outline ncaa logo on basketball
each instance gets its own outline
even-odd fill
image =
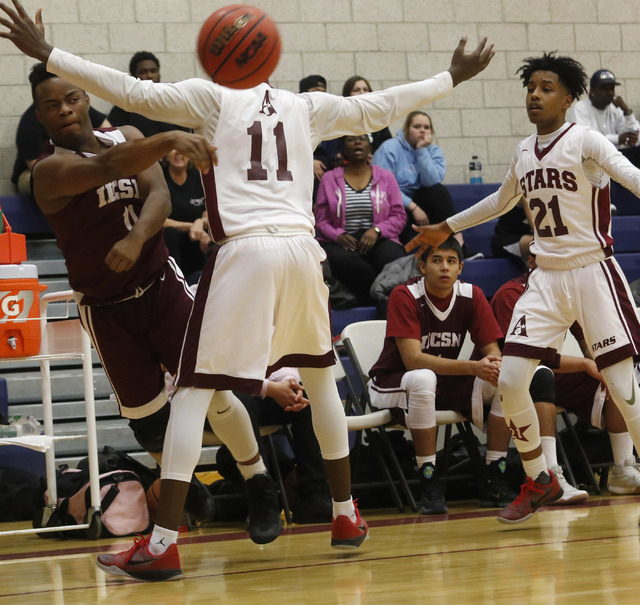
[[[254,15],[248,14],[244,14],[236,19],[236,21],[231,25],[224,27],[222,32],[215,38],[209,49],[212,54],[219,56],[224,50],[227,45],[237,33],[251,21],[254,17]]]
[[[1,299],[0,305],[0,309],[3,315],[9,318],[14,318],[18,317],[21,313],[24,307],[24,300],[20,298],[20,295],[8,295]]]

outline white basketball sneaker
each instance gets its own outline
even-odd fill
[[[550,467],[550,469],[556,476],[563,490],[563,495],[555,501],[550,503],[550,505],[555,506],[569,505],[583,503],[588,499],[589,495],[587,491],[578,489],[568,483],[568,482],[564,476],[562,467],[559,465]]]
[[[630,456],[622,465],[614,465],[611,470],[608,488],[611,493],[624,495],[635,494],[640,494],[640,469],[634,456]]]

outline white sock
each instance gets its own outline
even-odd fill
[[[257,462],[249,465],[237,464],[237,466],[242,475],[245,480],[247,480],[253,477],[258,474],[267,474],[267,469],[261,457]]]
[[[423,456],[417,456],[416,454],[416,460],[418,468],[420,469],[424,464],[429,463],[433,464],[435,467],[436,460],[436,456],[434,453],[433,455]]]
[[[524,460],[522,461],[525,472],[527,476],[535,481],[541,473],[548,473],[548,468],[545,457],[542,453],[541,455],[531,460],[526,461]]]
[[[507,458],[507,452],[505,451],[487,450],[486,455],[486,463],[488,466],[491,462],[499,460],[501,458]]]
[[[178,536],[179,532],[177,531],[171,530],[155,525],[148,544],[149,551],[154,555],[161,555],[173,544],[177,543]]]
[[[354,504],[352,498],[349,498],[349,500],[343,502],[339,502],[333,501],[333,517],[334,519],[341,515],[349,517],[350,520],[355,523],[356,521],[356,517]]]
[[[556,444],[556,440],[555,436],[540,436],[541,444],[544,456],[549,467],[550,468],[558,465],[557,456]]]
[[[622,465],[629,457],[633,455],[633,444],[629,432],[617,433],[610,433],[609,434],[613,455],[614,465]]]

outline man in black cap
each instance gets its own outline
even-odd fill
[[[322,92],[326,92],[326,80],[323,76],[314,74],[305,77],[300,80],[299,85],[299,93],[308,92],[314,92],[318,91]]]
[[[572,106],[567,114],[568,119],[582,125],[590,126],[603,134],[635,164],[639,166],[640,151],[633,149],[637,144],[640,124],[622,97],[615,94],[615,86],[621,85],[616,80],[614,73],[607,69],[600,69],[593,74],[590,80],[589,98],[577,102]]]

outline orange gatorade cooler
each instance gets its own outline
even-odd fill
[[[0,265],[0,358],[22,357],[39,354],[41,337],[40,320],[40,293],[48,287],[38,283],[37,269],[35,265],[26,264],[12,265]]]

